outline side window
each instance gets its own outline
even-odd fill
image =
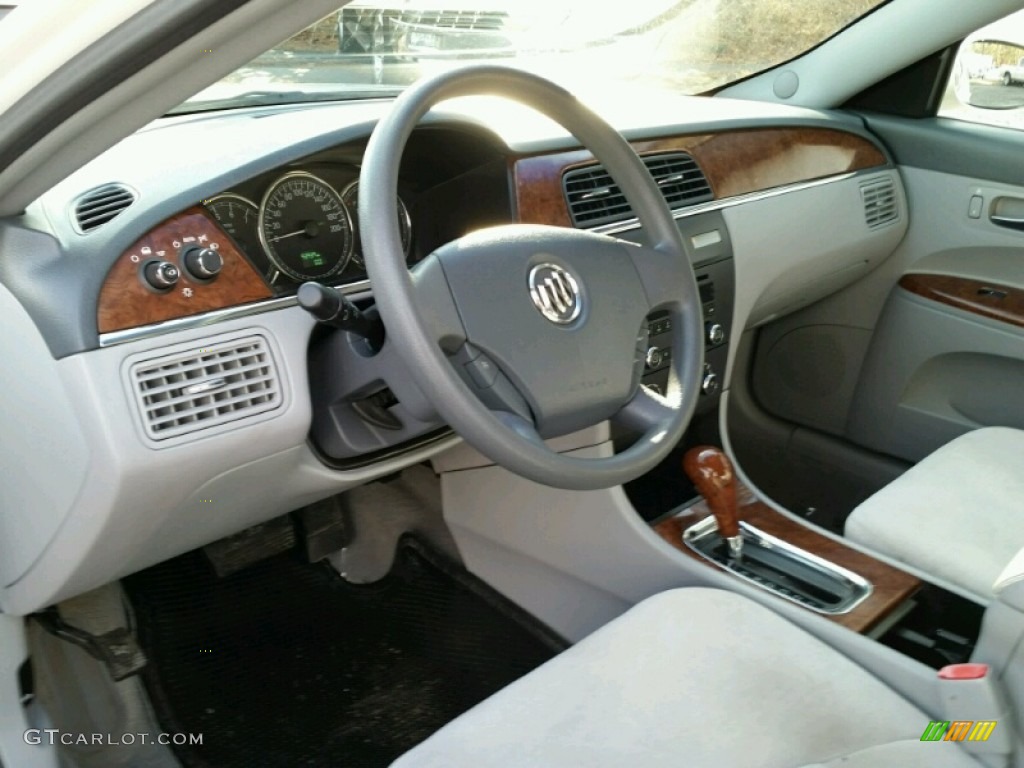
[[[958,52],[939,113],[940,116],[1024,130],[1024,11],[1018,11],[973,33],[965,39]]]

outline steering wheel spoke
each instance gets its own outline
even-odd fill
[[[466,344],[467,334],[442,266],[435,254],[431,254],[414,268],[410,276],[417,306],[424,328],[444,352],[450,355],[455,354]]]
[[[640,385],[631,400],[618,411],[612,418],[613,422],[628,429],[640,433],[645,433],[654,430],[670,421],[677,414],[680,407],[679,398],[659,395],[646,387]]]
[[[502,414],[513,417],[520,422],[529,425],[532,431],[537,432],[533,416],[527,400],[522,393],[502,371],[487,352],[467,340],[449,360],[465,384],[487,408],[500,418]]]
[[[692,272],[692,268],[685,254],[663,247],[633,246],[629,250],[647,297],[649,311],[661,309],[684,298],[679,294],[679,286]]]
[[[544,448],[544,442],[532,420],[524,417],[518,414],[507,411],[495,411],[494,414],[497,420],[504,426],[520,437],[540,448]]]

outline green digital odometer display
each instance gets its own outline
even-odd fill
[[[273,183],[266,193],[260,206],[259,225],[259,237],[273,265],[286,275],[298,281],[325,279],[342,271],[352,256],[354,239],[351,217],[339,194],[326,182],[304,171],[287,173]]]

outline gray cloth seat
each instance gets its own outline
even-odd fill
[[[729,592],[700,588],[671,589],[644,601],[559,656],[467,712],[395,762],[397,768],[511,767],[587,768],[699,768],[821,766],[852,768],[957,768],[977,765],[957,744],[920,742],[930,718],[878,679],[813,636],[755,602]]]
[[[844,533],[848,538],[989,600],[995,580],[1024,544],[1024,431],[990,426],[967,433],[941,447],[856,508],[846,520]]]

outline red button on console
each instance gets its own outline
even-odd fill
[[[989,665],[981,663],[962,663],[960,664],[947,665],[939,670],[938,675],[940,679],[949,680],[973,680],[985,678],[989,669]]]

